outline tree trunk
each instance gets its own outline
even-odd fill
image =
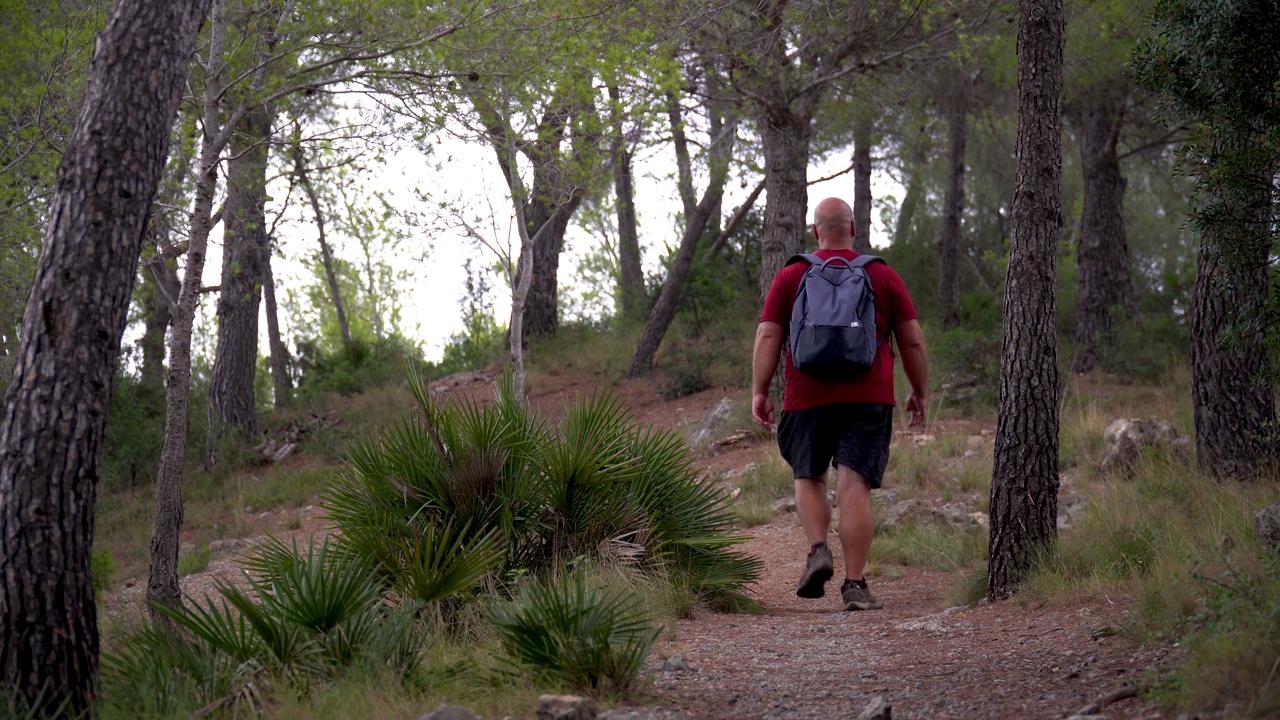
[[[762,147],[765,160],[765,190],[766,194],[759,291],[762,304],[775,275],[790,256],[803,252],[806,232],[807,192],[807,167],[809,156],[810,125],[807,117],[798,116],[785,107],[779,109],[764,107],[759,114],[758,124],[761,129]]]
[[[939,284],[939,300],[944,330],[960,325],[960,293],[959,268],[964,192],[965,158],[967,123],[967,109],[961,98],[948,115],[950,146],[948,169],[948,179],[939,244],[940,261]]]
[[[667,92],[668,117],[673,133],[672,139],[677,161],[677,186],[686,223],[696,210],[697,202],[695,195],[692,168],[692,163],[685,132],[681,106],[678,98],[674,92]]]
[[[644,301],[644,281],[635,210],[631,152],[627,148],[620,112],[615,108],[612,146],[611,150],[614,176],[614,186],[617,206],[618,246],[620,273],[619,299],[621,316],[627,320],[638,320]],[[621,100],[617,86],[609,86],[609,95],[615,105]]]
[[[304,155],[300,143],[295,142],[293,149],[294,168],[296,177],[304,189],[314,213],[321,251],[321,255],[332,302],[334,307],[345,349],[350,352],[353,346],[353,342],[334,266],[331,250],[327,242],[323,215],[318,198],[308,174]]]
[[[640,377],[650,372],[658,348],[674,317],[698,247],[712,216],[719,208],[728,175],[729,164],[735,142],[736,127],[732,126],[726,130],[722,127],[721,135],[713,136],[713,145],[707,150],[711,176],[705,193],[690,215],[686,216],[686,225],[679,249],[671,264],[660,295],[651,311],[628,372],[630,378]],[[683,140],[684,134],[678,115],[672,115],[673,129],[677,138]]]
[[[172,314],[172,308],[180,290],[180,283],[175,260],[158,253],[143,265],[141,302],[144,319],[144,332],[140,342],[142,353],[142,363],[140,373],[140,386],[148,403],[154,402],[158,409],[162,404],[165,392],[165,340]]]
[[[255,378],[258,355],[258,324],[264,256],[266,251],[265,191],[269,142],[271,135],[271,114],[264,108],[256,107],[244,115],[231,142],[232,159],[228,163],[227,192],[224,216],[224,243],[221,286],[217,308],[218,336],[209,392],[209,444],[206,465],[211,466],[216,457],[216,448],[227,427],[234,427],[245,439],[256,435]]]
[[[286,406],[291,399],[292,385],[288,367],[290,354],[281,337],[278,319],[278,311],[275,293],[275,286],[271,263],[271,253],[269,248],[263,259],[263,294],[265,305],[270,355],[269,362],[273,380],[274,407],[279,408]]]
[[[525,335],[540,338],[554,336],[558,328],[558,270],[565,237],[572,214],[581,202],[581,195],[576,195],[566,204],[561,204],[568,212],[553,210],[545,222],[546,232],[537,231],[538,240],[533,245],[533,253],[536,258],[535,269],[531,284],[526,311]]]
[[[1049,549],[1056,536],[1058,476],[1058,417],[1059,381],[1057,363],[1055,285],[1057,236],[1061,220],[1061,164],[1060,131],[1064,21],[1062,0],[1022,0],[1018,42],[1019,70],[1019,112],[1016,185],[1012,213],[1012,232],[1004,304],[1004,326],[998,422],[991,493],[987,596],[992,600],[1007,598],[1019,584],[1037,555]]]
[[[20,350],[0,421],[0,685],[40,716],[89,714],[96,688],[99,644],[94,593],[90,569],[98,463],[113,378],[150,207],[164,167],[170,136],[195,40],[209,3],[119,0],[98,37],[80,117],[59,168],[55,190],[48,209],[50,219],[23,322]]]
[[[1116,145],[1123,118],[1123,99],[1113,87],[1094,86],[1086,94],[1081,106],[1081,155],[1084,189],[1078,256],[1076,351],[1073,366],[1075,372],[1088,373],[1097,367],[1101,342],[1114,327],[1117,311],[1132,318],[1136,312],[1123,215],[1123,202],[1125,186],[1116,152]]]
[[[223,2],[217,0],[213,5],[210,22],[209,54],[203,104],[203,136],[200,153],[200,166],[190,218],[190,236],[182,285],[173,312],[169,343],[169,358],[165,426],[155,492],[154,530],[150,545],[150,561],[147,595],[149,601],[175,607],[181,602],[178,568],[180,533],[184,515],[182,491],[189,423],[188,410],[190,393],[192,328],[200,294],[208,240],[212,227],[212,215],[222,141],[214,136],[219,136],[221,80],[224,69],[225,12]],[[151,622],[162,627],[173,628],[171,619],[150,607]]]
[[[1201,240],[1190,321],[1192,368],[1192,388],[1198,466],[1213,477],[1244,479],[1272,466],[1279,458],[1274,435],[1278,426],[1273,388],[1259,380],[1269,369],[1263,334],[1256,324],[1223,346],[1223,334],[1233,327],[1249,327],[1247,319],[1263,317],[1263,304],[1270,293],[1267,245],[1259,243],[1251,258],[1217,257],[1206,238]]]
[[[854,171],[854,203],[855,227],[854,249],[860,254],[869,254],[872,250],[870,239],[872,206],[873,202],[871,187],[872,167],[871,154],[874,126],[872,118],[865,113],[859,113],[859,117],[855,120],[853,165]]]

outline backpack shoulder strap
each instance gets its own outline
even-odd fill
[[[879,262],[887,265],[887,263],[882,257],[865,254],[863,254],[854,259],[851,264],[851,267],[856,267],[863,268],[874,262]]]
[[[798,254],[790,257],[786,262],[784,267],[801,262],[806,262],[811,265],[822,265],[824,261],[815,254]]]

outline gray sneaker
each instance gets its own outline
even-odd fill
[[[860,584],[847,578],[840,589],[845,609],[850,611],[859,610],[869,610],[882,609],[883,605],[870,592],[865,580]]]
[[[825,584],[833,575],[833,564],[831,552],[825,544],[811,550],[807,557],[805,570],[795,590],[798,597],[810,599],[821,598],[825,593]]]

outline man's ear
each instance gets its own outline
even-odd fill
[[[815,242],[820,242],[819,237],[818,227],[815,222],[815,224],[811,224],[811,228],[812,232]]]
[[[851,237],[856,237],[857,233],[857,224],[856,219],[850,221],[850,233]]]

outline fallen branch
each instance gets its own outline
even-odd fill
[[[1101,698],[1077,711],[1076,715],[1091,715],[1096,714],[1104,707],[1110,704],[1123,700],[1136,697],[1145,687],[1140,685],[1125,685],[1115,691]]]

